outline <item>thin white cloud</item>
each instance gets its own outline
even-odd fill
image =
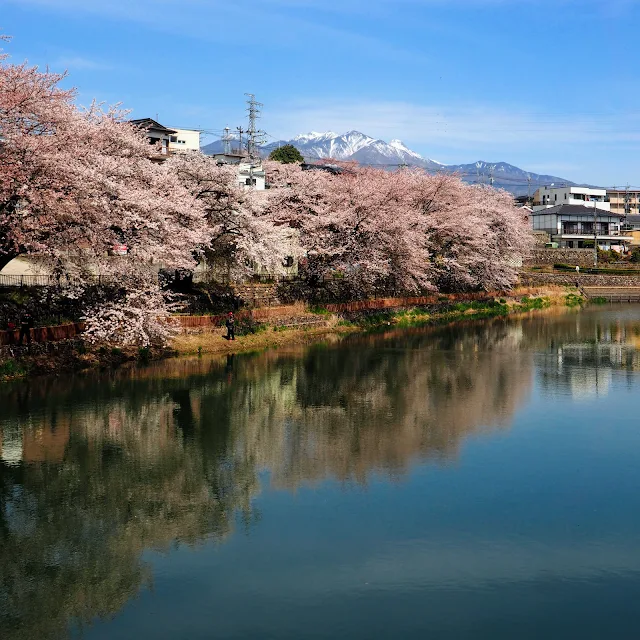
[[[271,126],[273,135],[284,138],[309,130],[330,130],[342,132],[355,129],[385,140],[399,138],[415,146],[435,145],[455,149],[513,148],[528,145],[542,148],[563,145],[577,146],[591,144],[626,145],[640,145],[640,116],[630,113],[606,114],[559,114],[535,112],[522,108],[511,109],[488,105],[426,106],[402,102],[381,101],[377,102],[316,100],[270,109],[264,113]]]
[[[111,65],[85,57],[77,55],[72,55],[70,56],[61,56],[55,60],[51,66],[54,68],[59,69],[57,68],[72,70],[107,70],[112,68]]]

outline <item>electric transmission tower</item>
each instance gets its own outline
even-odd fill
[[[262,104],[255,100],[255,95],[247,93],[248,98],[247,103],[247,109],[249,121],[249,125],[246,132],[248,137],[247,142],[247,151],[251,161],[260,159],[258,150],[260,146],[264,144],[266,132],[257,129],[257,121],[260,116]]]

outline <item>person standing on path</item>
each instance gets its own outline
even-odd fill
[[[34,321],[32,316],[29,312],[25,312],[22,316],[20,320],[20,331],[18,343],[21,346],[23,342],[23,338],[26,337],[27,341],[27,344],[31,344],[31,330],[34,325]]]
[[[227,340],[235,340],[235,320],[233,312],[229,312],[226,322],[227,334]]]

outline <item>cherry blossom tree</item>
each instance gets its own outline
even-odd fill
[[[426,234],[429,242],[429,265],[432,282],[442,291],[457,291],[501,289],[510,287],[517,281],[517,269],[531,247],[531,235],[526,221],[515,205],[510,194],[486,186],[465,184],[457,176],[445,175],[432,176],[420,171],[404,172],[410,205],[422,215],[422,232]]]
[[[75,92],[58,86],[65,77],[22,64],[12,66],[5,59],[0,62],[0,267],[18,254],[38,255],[60,278],[60,283],[72,282],[81,288],[95,282],[96,275],[116,284],[119,298],[110,302],[112,306],[120,302],[132,309],[132,292],[137,301],[146,295],[148,303],[139,305],[147,325],[168,314],[159,294],[158,269],[193,269],[198,249],[209,242],[209,230],[202,210],[168,165],[158,162],[143,133],[125,121],[126,113],[116,108],[105,109],[94,103],[86,110],[74,106]],[[127,245],[127,256],[111,256],[113,245]],[[117,334],[106,332],[103,337]]]
[[[214,158],[199,153],[175,155],[168,163],[168,168],[177,178],[183,188],[187,190],[206,221],[209,240],[204,249],[207,266],[217,273],[232,281],[244,278],[256,269],[262,269],[271,274],[283,273],[285,257],[298,255],[299,251],[295,232],[287,225],[279,224],[267,207],[267,197],[265,192],[246,188],[238,183],[237,166],[217,163]]]
[[[269,205],[280,220],[300,230],[301,243],[307,254],[308,272],[313,279],[338,274],[350,284],[353,295],[369,295],[375,291],[393,292],[438,289],[452,291],[504,288],[515,283],[518,265],[530,246],[528,227],[508,194],[489,188],[466,185],[458,177],[449,175],[430,175],[423,171],[406,169],[391,172],[354,165],[341,167],[339,172],[322,170],[302,171],[298,166],[270,164],[266,166],[271,187]]]

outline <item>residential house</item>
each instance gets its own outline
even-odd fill
[[[530,214],[531,225],[534,231],[542,231],[549,234],[551,242],[557,242],[561,248],[585,248],[593,245],[593,241],[597,236],[598,246],[604,250],[625,251],[634,239],[622,230],[622,222],[623,216],[592,205],[562,204],[554,207],[535,210]]]
[[[177,131],[166,127],[151,118],[144,118],[142,119],[136,119],[129,121],[134,125],[147,132],[149,144],[154,145],[160,144],[160,156],[169,156],[172,137],[176,137]]]
[[[606,190],[586,187],[566,186],[557,186],[551,185],[542,187],[535,192],[533,202],[533,206],[534,210],[538,210],[563,205],[583,205],[587,202],[596,204],[590,205],[606,211],[610,211],[610,205]]]

